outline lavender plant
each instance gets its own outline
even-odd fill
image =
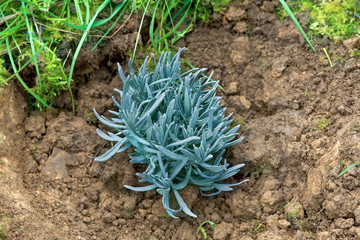
[[[154,56],[155,66],[154,72],[149,72],[147,67],[148,57],[140,68],[137,76],[134,72],[131,58],[128,64],[130,75],[126,77],[120,65],[118,65],[119,75],[124,84],[122,91],[115,89],[120,95],[121,99],[120,103],[113,97],[114,102],[118,108],[118,112],[109,110],[115,117],[108,119],[94,111],[100,122],[114,129],[114,132],[105,133],[97,128],[97,133],[103,138],[114,143],[113,147],[101,156],[95,158],[96,161],[106,161],[115,154],[134,146],[135,151],[131,154],[131,163],[146,164],[147,168],[145,172],[135,174],[141,178],[140,182],[148,182],[148,186],[136,187],[125,185],[128,189],[136,191],[148,191],[154,189],[163,196],[162,201],[165,208],[171,217],[176,218],[176,214],[182,211],[191,217],[197,217],[188,207],[178,192],[189,184],[199,185],[201,193],[205,196],[212,196],[224,191],[231,191],[233,187],[246,181],[230,184],[220,183],[224,180],[238,173],[243,164],[230,167],[223,156],[227,148],[241,141],[243,138],[235,139],[239,125],[230,129],[231,115],[225,116],[225,109],[220,103],[220,97],[216,96],[216,90],[218,82],[211,81],[211,77],[200,77],[206,69],[193,69],[183,73],[180,67],[179,57],[184,48],[171,58],[171,52],[163,52],[157,63]],[[172,191],[180,208],[175,210],[170,207],[169,198]]]

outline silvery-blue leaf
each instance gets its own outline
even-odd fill
[[[165,93],[164,93],[159,96],[159,97],[154,103],[148,111],[142,114],[142,117],[137,121],[140,122],[148,116],[146,115],[149,115],[156,110],[156,109],[160,104],[163,100],[165,96]]]
[[[147,146],[151,146],[150,143],[136,135],[136,133],[135,133],[129,128],[127,128],[127,131],[131,136],[132,137],[137,141],[142,144]]]
[[[181,74],[181,76],[185,76],[184,77],[198,70],[200,68],[195,68],[188,70],[188,71]]]
[[[164,69],[164,68],[160,66],[159,70],[160,78],[165,78]]]
[[[125,123],[124,120],[117,118],[113,118],[110,120],[114,123],[118,123],[123,124]],[[125,130],[125,126],[123,126],[124,128]]]
[[[170,123],[170,125],[166,125],[166,131],[164,137],[164,145],[165,145],[167,144],[169,139],[169,135],[171,131],[174,124],[174,122]]]
[[[125,142],[124,141],[124,146],[119,149],[118,149],[117,153],[123,152],[132,146],[132,144],[128,142],[127,143],[127,138]]]
[[[121,99],[121,103],[123,103],[123,101],[128,94],[130,87],[130,78],[128,77],[124,83],[122,92],[123,94],[122,98]]]
[[[142,187],[133,187],[128,185],[124,185],[124,187],[129,189],[133,191],[142,192],[149,191],[154,189],[158,187],[154,184],[153,184],[151,185],[150,185]]]
[[[186,187],[189,181],[192,170],[192,169],[191,165],[187,171],[186,175],[182,182],[178,183],[177,184],[173,183],[171,185],[173,189],[180,190]]]
[[[138,176],[147,182],[157,185],[154,183],[154,180],[149,174],[145,173],[137,173],[134,175]]]
[[[224,141],[220,138],[219,137],[216,141],[208,151],[210,153],[217,152],[215,150],[219,145],[221,141]]]
[[[138,141],[129,134],[128,135],[127,131],[124,131],[123,133],[126,138],[135,148],[142,149],[143,147]]]
[[[99,129],[96,129],[97,134],[104,139],[110,141],[116,141],[115,139],[110,136],[109,136],[103,132]]]
[[[185,88],[184,101],[184,107],[185,115],[188,116],[190,115],[190,100],[189,95],[188,88]]]
[[[173,191],[178,203],[179,203],[179,205],[184,212],[188,215],[196,218],[197,216],[193,213],[191,211],[187,206],[181,197],[177,190],[174,189]]]
[[[211,191],[215,189],[213,185],[204,187],[203,186],[201,187],[200,188],[201,191],[205,191],[206,192]]]
[[[181,211],[181,207],[179,210],[172,210],[169,205],[169,195],[163,195],[162,201],[163,203],[163,205],[169,215],[173,218],[179,218],[173,214],[175,213],[175,214],[180,212]]]
[[[212,159],[213,157],[214,156],[210,154],[205,158],[204,157],[203,162],[206,162]]]
[[[198,108],[195,108],[194,112],[193,112],[191,117],[190,120],[189,125],[191,128],[195,128],[198,118],[199,114],[199,112]]]
[[[225,134],[223,135],[225,136],[229,136],[235,134],[236,134],[236,133],[240,127],[240,125],[238,125],[236,126],[231,129]]]
[[[198,174],[202,177],[206,179],[208,179],[209,183],[211,179],[212,180],[214,181],[218,179],[216,178],[218,178],[224,173],[218,173],[214,174],[213,172],[206,172],[210,174],[211,175],[207,175],[196,166],[194,166],[194,168]]]
[[[174,179],[175,175],[176,177],[177,175],[183,168],[187,162],[189,160],[186,158],[184,158],[179,164],[178,163],[174,169],[172,169],[172,173],[171,174],[170,179]]]
[[[132,156],[130,162],[130,163],[135,164],[147,163],[147,162],[146,158],[142,157],[144,158],[137,158],[139,159],[135,158],[135,160]]]
[[[159,188],[155,190],[162,195],[169,195],[169,189],[165,189]]]
[[[195,160],[197,159],[196,155],[192,153],[186,149],[180,148],[179,151],[180,151],[184,154],[183,155],[187,157],[191,160]]]
[[[163,162],[161,156],[161,155],[159,152],[157,155],[159,166],[161,170],[163,178],[164,177],[166,177],[166,173]]]
[[[147,153],[158,154],[159,152],[159,151],[155,149],[148,147],[144,146],[140,146],[142,147],[138,147],[144,149],[144,151],[149,152]]]
[[[134,61],[130,58],[128,63],[128,67],[129,69],[130,75],[134,75],[133,67],[132,66],[132,61]]]
[[[142,76],[143,74],[143,77],[146,73],[147,69],[147,64],[149,57],[150,56],[147,56],[144,61],[144,64],[142,65],[140,71]]]
[[[200,149],[194,145],[193,146],[194,152],[197,158],[197,161],[200,162],[203,160],[203,155],[201,153]]]
[[[105,153],[104,154],[100,156],[95,158],[94,160],[100,162],[105,161],[109,159],[115,154],[116,154],[119,149],[123,143],[124,142],[119,142],[117,143],[110,149]]]
[[[229,178],[236,174],[240,171],[239,169],[241,168],[243,164],[238,164],[240,165],[237,165],[231,168],[227,169],[225,173],[220,177],[216,180],[218,181],[221,181]]]
[[[169,185],[168,187],[166,183],[163,183],[165,182],[160,180],[162,179],[154,178],[153,177],[153,182],[160,188],[165,189],[169,189]]]
[[[193,137],[189,137],[185,139],[175,142],[171,144],[167,145],[167,149],[168,148],[181,145],[186,144],[193,141],[198,140],[200,140],[200,138],[196,136],[191,136]]]
[[[212,182],[209,182],[208,179],[204,179],[202,176],[201,179],[199,179],[193,176],[190,176],[190,180],[189,181],[195,185],[202,186],[211,186]]]
[[[206,194],[202,192],[204,191],[200,191],[200,193],[204,196],[209,197],[217,195],[221,193],[223,191],[218,191],[210,194]]]
[[[141,113],[143,107],[152,101],[152,99],[147,99],[149,100],[142,101],[138,108],[137,109],[138,112]]]
[[[171,80],[171,78],[162,78],[164,79],[160,79],[151,83],[149,86],[150,87],[156,84],[157,84]]]
[[[230,191],[234,190],[228,185],[230,184],[225,184],[213,183],[214,188],[218,189],[220,191]]]
[[[188,158],[182,155],[176,154],[161,146],[157,145],[155,145],[156,149],[157,149],[163,154],[167,157],[173,160],[178,160],[180,161],[186,159]]]
[[[112,96],[113,101],[118,108],[121,109],[122,108],[120,104],[115,98],[115,97]]]
[[[126,81],[126,77],[125,76],[122,68],[120,64],[118,63],[117,62],[118,68],[118,72],[120,77],[123,82],[125,82]]]
[[[224,149],[217,155],[217,159],[216,157],[215,162],[220,163],[221,160],[223,155],[226,151],[226,149]],[[219,164],[214,164],[217,165]]]
[[[110,127],[116,128],[119,129],[123,129],[124,126],[123,125],[115,124],[111,122],[103,116],[101,116],[97,113],[95,109],[93,109],[95,115],[101,123],[102,123]]]
[[[167,119],[166,120],[167,124],[170,124],[171,123],[171,119],[174,114],[175,99],[172,99],[168,105],[167,112],[166,110],[166,115]]]
[[[215,188],[220,189],[218,190],[222,190],[219,188],[219,184],[221,186],[225,186],[230,187],[237,186],[249,181],[247,178],[246,180],[244,180],[240,182],[229,184],[225,184],[215,183],[213,184]],[[223,190],[221,191],[225,191],[227,190]],[[230,192],[232,190],[231,188]]]
[[[114,141],[121,141],[125,138],[122,138],[117,135],[110,132],[108,132],[108,134],[113,140]]]
[[[229,143],[226,143],[224,146],[224,148],[226,148],[234,145],[240,142],[245,138],[242,137]]]

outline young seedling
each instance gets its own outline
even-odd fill
[[[326,128],[329,126],[330,122],[330,120],[326,118],[324,118],[320,119],[317,123],[316,122],[317,126],[316,130],[320,130],[324,132],[325,132]]]
[[[324,47],[323,50],[328,60],[331,67],[333,67],[332,61],[331,60],[328,54],[326,49]]]
[[[340,173],[337,177],[338,178],[344,174],[346,172],[353,167],[359,164],[360,164],[360,162],[355,162],[357,163],[354,163],[349,166]]]
[[[204,224],[209,223],[211,227],[211,228],[213,231],[216,225],[214,222],[208,221],[203,221],[205,222],[201,223],[196,232],[196,235],[200,234],[198,233],[201,232],[205,240],[206,238],[207,240],[207,234],[204,228],[203,229],[203,225],[206,225]]]
[[[266,227],[262,224],[264,223],[259,223],[253,230],[254,232],[259,231],[262,227]]]

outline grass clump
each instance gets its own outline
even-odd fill
[[[189,184],[198,185],[203,196],[212,196],[225,191],[231,191],[233,186],[238,185],[248,180],[232,184],[226,184],[221,182],[238,173],[243,164],[230,167],[223,156],[227,148],[241,141],[243,138],[235,139],[239,125],[231,129],[231,115],[225,116],[225,110],[220,103],[221,98],[215,95],[218,82],[212,81],[210,77],[200,77],[206,69],[192,69],[183,73],[181,68],[180,55],[184,49],[180,49],[172,59],[170,51],[162,53],[158,61],[154,59],[155,69],[152,73],[147,69],[148,56],[136,75],[134,71],[131,58],[128,64],[130,75],[126,76],[119,64],[119,75],[124,84],[123,90],[116,90],[121,95],[121,102],[114,101],[119,111],[108,111],[115,116],[109,120],[94,111],[100,122],[112,128],[114,132],[105,133],[98,129],[97,133],[103,138],[116,144],[101,156],[94,158],[98,161],[106,161],[117,153],[122,152],[131,147],[135,147],[135,152],[131,154],[131,163],[147,165],[145,172],[135,174],[141,178],[140,182],[147,182],[148,186],[136,187],[125,185],[128,189],[136,191],[148,191],[154,189],[163,196],[163,205],[171,217],[177,218],[176,214],[182,211],[191,217],[197,217],[188,207],[180,195],[181,190]],[[171,209],[169,200],[173,193],[178,205],[178,209]]]
[[[164,50],[168,51],[172,45],[191,31],[192,31],[193,25],[196,20],[200,20],[204,22],[209,22],[213,13],[226,9],[226,6],[229,0],[210,1],[211,0],[170,0],[168,1],[136,0],[131,7],[133,11],[142,13],[147,16],[151,17],[151,21],[149,31],[150,43],[155,51],[159,53]]]
[[[5,84],[10,79],[15,76],[23,86],[33,97],[31,102],[41,110],[45,107],[50,107],[51,100],[63,90],[68,89],[72,95],[71,89],[72,77],[76,61],[78,54],[90,31],[98,31],[100,27],[105,25],[116,16],[118,16],[111,27],[107,26],[108,32],[100,32],[99,36],[105,37],[122,15],[130,1],[125,1],[121,4],[117,5],[112,4],[111,0],[97,1],[91,3],[89,0],[79,1],[64,1],[56,0],[52,1],[42,0],[24,0],[14,1],[8,0],[0,4],[0,54],[8,56],[0,58],[2,64],[6,59],[14,73],[10,78],[3,77],[6,73],[3,68],[0,68],[1,84]],[[66,73],[61,60],[57,57],[56,52],[53,46],[63,41],[78,40],[78,36],[82,36],[75,51],[71,64],[70,72]],[[30,79],[23,79],[19,74],[26,66],[34,66],[36,75]],[[103,11],[107,11],[106,18],[98,20],[98,15]],[[96,46],[104,38],[100,38]],[[39,62],[39,57],[44,62]],[[73,111],[74,109],[74,101],[72,97],[73,101]],[[23,62],[29,59],[26,63]]]

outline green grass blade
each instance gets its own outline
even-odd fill
[[[167,37],[168,37],[175,32],[175,31],[182,23],[185,19],[190,9],[191,5],[190,4],[186,11],[182,17],[177,23],[173,29],[173,30],[168,32],[165,34],[160,38],[156,40],[153,40],[156,42],[154,42],[155,44],[159,42],[167,39]]]
[[[79,2],[78,0],[74,0],[74,3],[76,11],[77,17],[79,21],[79,22],[82,26],[84,24],[81,11],[80,7]]]
[[[20,53],[21,55],[22,53],[22,52],[18,44],[14,35],[23,27],[25,26],[24,23],[20,23],[21,21],[21,16],[19,15],[9,24],[7,20],[6,20],[2,10],[0,10],[1,12],[1,16],[2,16],[7,27],[5,30],[1,31],[0,32],[0,42],[4,41],[6,37],[11,36]],[[15,26],[13,27],[11,26],[15,24]]]
[[[35,55],[35,47],[32,34],[32,28],[30,25],[29,19],[28,19],[27,15],[24,1],[22,1],[21,4],[22,8],[22,12],[24,16],[27,29],[30,42],[31,49],[32,53],[32,55]],[[34,58],[34,63],[36,71],[38,77],[39,85],[42,86],[41,79],[41,77],[37,60],[37,58]]]
[[[139,38],[142,26],[146,12],[148,7],[151,0],[148,0],[147,4],[144,11],[140,24],[137,36],[135,45],[133,55],[133,60],[134,62],[136,50],[138,43]]]
[[[349,166],[340,173],[337,177],[338,178],[341,176],[350,169],[355,166],[359,164],[360,164],[360,162],[356,162],[358,163],[354,163]]]
[[[184,3],[180,10],[176,13],[174,14],[173,19],[176,19],[178,15],[180,15],[184,10],[185,8],[186,10],[186,6],[187,8],[190,3],[190,5],[192,4],[192,0],[187,0],[185,4]]]
[[[129,2],[128,0],[127,0],[120,4],[115,8],[113,12],[108,18],[93,22],[88,24],[80,25],[71,24],[69,20],[65,21],[57,16],[56,14],[49,12],[48,12],[54,19],[52,20],[58,20],[62,22],[64,24],[71,28],[79,30],[87,30],[90,24],[90,29],[95,28],[104,24],[110,20],[120,11],[123,6]],[[98,9],[100,9],[103,4],[106,3],[108,4],[111,1],[106,0],[100,5]]]
[[[157,9],[159,5],[160,1],[158,1],[155,7],[153,15],[151,21],[149,31],[150,40],[153,46],[153,48],[157,51],[158,51],[157,47],[155,43],[154,34],[154,27],[156,16]]]
[[[71,10],[70,12],[70,7],[71,6],[67,5],[67,21],[70,22],[70,16],[71,16],[70,14]],[[53,13],[49,12],[50,15],[53,15],[51,14]]]
[[[100,39],[91,50],[92,52],[100,43],[109,33],[113,28],[118,21],[119,21],[123,14],[126,9],[127,5],[128,5],[129,1],[126,1],[122,11],[121,12],[117,18],[112,25],[107,31]],[[130,13],[131,15],[132,13],[132,12]],[[131,10],[133,11],[133,9]]]
[[[60,17],[63,17],[65,13],[67,8],[68,2],[67,0],[63,0],[62,4],[62,8],[60,12]]]
[[[41,99],[37,94],[30,89],[22,79],[18,73],[16,75],[16,76],[19,81],[27,91],[41,103],[48,108],[50,108],[48,104]],[[15,73],[16,72],[18,72],[16,68],[16,66],[11,53],[11,50],[8,38],[6,38],[5,41],[6,41],[6,45],[8,50],[8,54],[10,61],[12,67]]]
[[[107,0],[103,2],[96,11],[89,24],[88,25],[86,30],[82,36],[79,43],[74,55],[72,62],[68,79],[68,87],[70,90],[71,80],[72,82],[72,77],[75,65],[78,55],[91,27],[99,13],[105,8],[105,6],[111,2],[111,0]],[[75,114],[75,107],[74,100],[72,97],[73,114]]]
[[[90,8],[88,0],[85,0],[84,2],[86,9],[86,19],[85,17],[86,24],[88,24],[90,20]]]
[[[284,0],[279,0],[281,4],[282,4],[284,8],[290,16],[293,21],[299,30],[310,46],[313,50],[315,53],[316,51],[315,49],[308,38],[306,34],[295,17],[291,10],[288,6]]]

